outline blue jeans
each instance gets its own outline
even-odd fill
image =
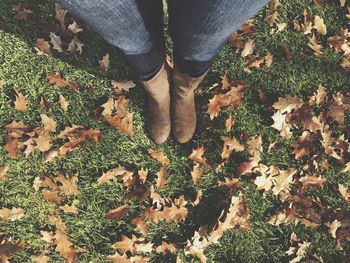
[[[70,11],[96,31],[106,41],[120,49],[128,66],[143,80],[151,78],[160,68],[165,60],[165,51],[163,29],[163,11],[162,0],[58,0],[62,6]],[[269,0],[168,0],[169,20],[170,35],[174,43],[174,61],[179,70],[193,77],[199,76],[207,70],[226,43],[230,35],[235,31],[247,20],[253,17]]]

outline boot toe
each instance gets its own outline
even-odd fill
[[[170,125],[166,127],[161,129],[150,129],[149,132],[150,136],[155,144],[164,144],[167,140],[170,134]]]

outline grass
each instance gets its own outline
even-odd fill
[[[6,32],[0,33],[0,78],[7,82],[0,91],[0,141],[5,142],[4,126],[14,120],[40,126],[40,114],[45,113],[57,121],[59,131],[73,124],[99,129],[102,136],[101,143],[96,145],[90,143],[53,162],[43,163],[42,153],[37,152],[27,157],[22,153],[17,161],[9,158],[0,144],[0,165],[9,165],[8,179],[0,182],[0,207],[21,207],[27,212],[21,220],[0,223],[0,230],[5,233],[7,238],[13,237],[27,243],[27,248],[11,256],[11,262],[31,262],[30,256],[36,255],[47,248],[52,262],[66,262],[63,258],[41,239],[40,230],[53,230],[47,223],[47,215],[55,213],[55,205],[45,201],[32,187],[34,177],[62,171],[69,173],[79,172],[79,194],[65,199],[66,203],[73,204],[79,208],[79,215],[60,213],[68,228],[69,239],[77,246],[86,248],[91,252],[79,254],[78,262],[107,262],[106,256],[114,253],[111,245],[120,239],[122,235],[135,233],[131,220],[150,204],[133,201],[127,201],[132,207],[128,214],[120,220],[110,220],[104,217],[105,212],[126,203],[123,199],[125,192],[121,183],[114,181],[107,185],[98,185],[96,181],[104,172],[120,164],[134,171],[147,167],[152,177],[161,166],[146,153],[149,148],[163,150],[171,160],[168,186],[160,192],[163,196],[176,197],[184,195],[187,200],[194,200],[198,189],[203,189],[204,195],[201,205],[193,208],[190,204],[188,219],[179,223],[151,223],[147,239],[159,245],[162,240],[177,243],[185,242],[204,221],[217,212],[216,204],[221,198],[220,193],[213,190],[214,184],[225,177],[234,178],[239,177],[234,170],[248,157],[236,153],[221,170],[207,169],[200,185],[193,185],[191,175],[191,161],[187,158],[194,148],[205,143],[206,156],[211,164],[219,163],[222,149],[221,135],[236,136],[244,132],[250,136],[261,135],[264,143],[263,164],[276,164],[283,168],[290,167],[299,168],[303,162],[294,159],[290,146],[294,139],[283,141],[276,130],[270,127],[272,123],[271,117],[256,101],[259,89],[263,90],[268,97],[275,98],[289,94],[305,98],[315,92],[320,83],[331,93],[349,90],[350,76],[339,67],[339,54],[325,47],[325,58],[321,60],[314,56],[312,50],[307,47],[307,37],[291,29],[292,20],[302,21],[304,8],[310,10],[312,18],[316,13],[325,19],[329,35],[335,35],[341,27],[349,28],[350,24],[336,0],[327,2],[324,8],[317,7],[312,1],[294,0],[284,0],[279,9],[280,20],[288,23],[288,29],[276,34],[270,34],[265,18],[269,10],[266,6],[253,18],[257,29],[256,37],[257,49],[256,54],[265,55],[267,50],[274,56],[272,67],[254,69],[252,75],[244,72],[244,60],[228,46],[224,48],[215,61],[197,96],[198,128],[193,140],[185,145],[179,145],[171,139],[165,146],[155,146],[145,132],[145,93],[139,85],[129,93],[134,118],[135,136],[129,137],[111,128],[104,122],[94,117],[94,110],[112,94],[111,80],[136,79],[123,62],[118,51],[93,32],[82,32],[80,37],[84,45],[82,55],[58,54],[51,56],[38,56],[33,48],[36,38],[47,37],[36,24],[25,24],[13,19],[12,5],[20,2],[11,0],[0,0],[0,27]],[[338,262],[342,259],[350,258],[350,244],[345,245],[343,252],[336,249],[334,240],[325,226],[313,231],[301,225],[288,225],[274,226],[267,223],[270,217],[283,208],[283,202],[270,195],[264,197],[247,178],[242,177],[239,190],[244,192],[251,211],[252,230],[248,231],[227,231],[218,244],[212,245],[205,252],[209,262],[287,262],[292,258],[285,253],[290,247],[289,239],[293,231],[304,241],[312,242],[310,251],[322,257],[325,262]],[[218,117],[212,121],[206,112],[208,101],[212,96],[208,88],[217,82],[226,71],[233,80],[242,79],[252,86],[247,92],[244,105],[238,109],[228,108],[220,112]],[[311,193],[321,199],[325,204],[337,207],[344,207],[345,203],[337,191],[337,183],[350,184],[349,174],[341,174],[336,166],[322,173],[329,181],[326,187]],[[32,1],[27,1],[33,12],[33,21],[45,21],[55,24],[53,1]],[[81,90],[74,92],[52,86],[45,79],[46,72],[59,72],[72,82],[79,84]],[[15,96],[14,88],[27,96],[28,110],[20,113],[12,107]],[[105,76],[98,72],[98,60],[108,52],[111,56],[111,69]],[[175,262],[176,256],[151,253],[152,262]],[[56,102],[60,93],[70,101],[69,111],[64,112]],[[226,118],[233,114],[236,119],[233,130],[227,133],[224,125]],[[293,56],[289,61],[281,54],[280,44],[287,45]],[[38,106],[42,95],[52,104],[52,108],[48,110]],[[199,262],[196,258],[184,254],[182,249],[178,253],[184,262]],[[268,155],[267,146],[275,141],[279,148]],[[62,141],[56,139],[53,146],[60,146]],[[204,128],[211,123],[213,127],[209,130]],[[172,45],[168,38],[167,44],[169,50]],[[326,38],[320,38],[325,46]]]

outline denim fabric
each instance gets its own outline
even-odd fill
[[[162,0],[57,0],[60,4],[86,23],[108,42],[121,50],[128,65],[141,79],[148,79],[156,73],[165,60],[165,54],[163,30],[163,9]],[[193,76],[197,76],[206,71],[225,44],[231,33],[237,30],[245,21],[254,16],[269,0],[168,0],[170,34],[174,44],[174,57],[175,63],[180,70]]]

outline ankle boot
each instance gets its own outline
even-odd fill
[[[141,81],[141,83],[147,92],[148,93],[147,100],[147,106],[148,110],[147,115],[147,124],[149,133],[151,138],[156,144],[160,144],[164,143],[167,139],[170,133],[171,128],[170,111],[170,92],[169,94],[170,86],[170,70],[166,62],[161,68],[156,74],[156,75],[149,80],[145,81]]]
[[[195,131],[196,127],[196,115],[194,95],[194,91],[206,75],[208,71],[207,71],[198,77],[194,78],[185,73],[181,73],[175,66],[172,77],[173,82],[171,91],[172,103],[172,133],[176,140],[180,143],[184,143],[189,141],[192,137]]]

